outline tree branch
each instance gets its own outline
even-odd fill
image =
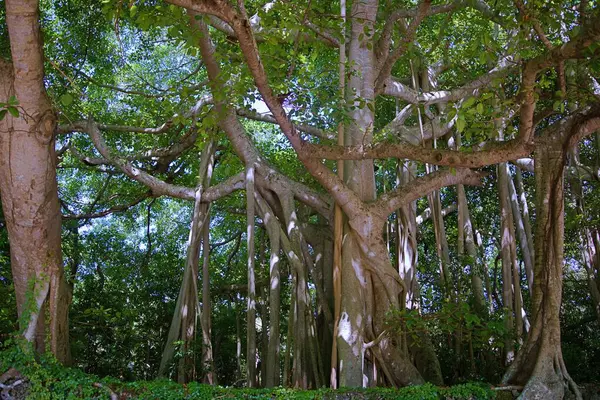
[[[187,200],[195,200],[195,189],[171,184],[161,180],[133,166],[128,162],[119,158],[113,157],[101,134],[99,129],[91,118],[88,121],[87,131],[96,148],[104,158],[123,171],[126,175],[148,187],[152,192],[152,196],[157,197],[164,195]],[[243,178],[243,173],[240,173],[223,182],[207,189],[202,198],[203,202],[211,202],[216,200],[244,187]]]
[[[66,220],[78,220],[85,219],[83,220],[101,218],[109,215],[115,213],[123,212],[135,206],[151,196],[152,198],[152,192],[148,190],[148,192],[128,203],[124,204],[116,205],[102,211],[94,213],[72,214],[63,214],[62,218]]]
[[[514,58],[509,56],[501,59],[498,65],[487,73],[469,82],[458,88],[451,90],[442,90],[433,92],[419,93],[413,89],[388,76],[378,92],[379,93],[399,98],[411,104],[418,104],[429,105],[450,102],[454,102],[470,96],[476,96],[479,89],[486,87],[495,79],[507,75],[516,65]]]
[[[534,146],[518,140],[510,140],[505,142],[495,143],[488,143],[487,149],[471,152],[452,150],[442,150],[425,148],[405,142],[399,143],[380,142],[374,145],[366,146],[361,145],[353,146],[331,146],[317,145],[308,143],[304,144],[305,150],[312,157],[320,159],[344,160],[384,159],[389,158],[408,159],[436,165],[453,167],[476,168],[526,156],[530,154]]]
[[[393,23],[387,23],[391,20],[386,21],[382,37],[384,39],[382,43],[378,43],[376,48],[379,53],[375,53],[378,59],[377,66],[378,74],[375,85],[375,89],[376,93],[381,92],[386,81],[390,75],[393,67],[400,57],[405,53],[409,46],[414,40],[417,29],[426,16],[431,4],[431,0],[421,0],[412,21],[408,27],[403,27],[403,36],[399,44],[392,52],[388,54],[391,41],[391,27],[393,27]],[[392,21],[397,21],[399,17],[394,20]]]
[[[299,124],[294,125],[298,131],[323,139],[335,140],[336,136],[335,134],[330,132],[324,131],[318,128],[309,125]],[[278,124],[273,115],[263,114],[249,110],[239,108],[237,111],[237,115],[245,118],[254,120],[274,124]]]
[[[382,210],[385,217],[402,206],[418,199],[437,189],[447,186],[461,184],[479,186],[481,183],[481,179],[486,175],[469,169],[458,169],[453,171],[449,170],[440,170],[417,178],[397,187],[395,190],[382,195],[379,199],[370,206],[376,213],[381,214]]]

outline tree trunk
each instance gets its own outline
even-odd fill
[[[579,245],[581,257],[581,261],[586,271],[592,306],[600,323],[600,260],[598,251],[600,246],[600,238],[598,234],[598,230],[585,223],[581,225],[579,233],[580,242]],[[583,183],[581,177],[570,179],[571,191],[573,195],[578,213],[586,219],[586,209],[584,201]],[[577,164],[579,161],[578,149],[574,148],[571,154],[571,162]]]
[[[417,246],[416,201],[401,208],[397,211],[397,261],[399,273],[404,282],[406,289],[404,295],[405,300],[404,305],[407,309],[418,309],[420,304],[420,299],[417,274],[418,251]],[[411,181],[417,172],[417,166],[415,162],[399,162],[399,167],[397,173],[397,185],[405,184]]]
[[[518,321],[515,325],[515,317],[519,319],[519,309],[515,307],[518,295],[516,290],[515,281],[518,283],[518,279],[515,279],[513,266],[516,262],[516,253],[513,221],[508,188],[508,173],[506,163],[502,163],[497,167],[498,175],[498,190],[501,218],[500,241],[501,244],[503,303],[505,311],[505,325],[508,335],[505,341],[504,351],[505,355],[505,363],[510,364],[514,359],[514,343],[513,336],[518,337],[517,331],[519,326]]]
[[[211,334],[211,318],[212,310],[210,288],[210,211],[207,211],[206,221],[204,225],[202,242],[203,252],[202,285],[202,321],[201,326],[203,339],[202,346],[203,382],[212,385],[216,384],[216,376],[214,368],[213,354]]]
[[[470,269],[472,293],[476,312],[481,315],[485,313],[485,301],[482,278],[481,277],[483,273],[482,263],[478,256],[475,240],[475,231],[471,219],[464,186],[460,183],[457,187],[458,213],[459,245],[459,257],[464,254],[465,248],[468,257],[466,264]],[[461,144],[461,134],[457,133],[455,137],[456,141],[456,148],[460,150]],[[460,242],[464,240],[464,245]]]
[[[254,166],[250,165],[246,167],[246,190],[247,212],[247,268],[248,282],[247,305],[247,387],[256,387],[256,299],[255,280],[254,239],[255,229],[254,218],[255,214],[254,205]]]
[[[167,339],[159,367],[158,376],[168,376],[168,369],[174,355],[175,349],[174,342],[182,341],[181,348],[184,356],[180,361],[177,374],[179,382],[186,383],[195,377],[195,369],[194,354],[190,349],[196,334],[197,317],[200,313],[201,324],[205,325],[199,307],[197,279],[198,281],[199,259],[202,236],[207,219],[208,209],[207,205],[202,203],[202,196],[206,187],[208,172],[212,170],[211,163],[214,150],[214,142],[210,141],[202,152],[199,169],[199,183],[196,189],[193,213],[188,241],[186,263],[184,268],[183,277]]]
[[[529,242],[530,238],[526,232],[525,223],[525,219],[521,211],[521,206],[512,177],[509,172],[508,178],[510,201],[512,209],[513,219],[517,237],[519,242],[525,268],[526,275],[529,288],[531,288],[533,284],[533,256],[530,250]]]
[[[418,310],[420,306],[420,290],[417,278],[417,260],[418,256],[417,241],[416,201],[400,208],[397,212],[397,261],[399,273],[404,282],[405,289],[403,293],[404,303],[399,305],[408,309]],[[430,338],[426,332],[416,332],[417,340],[413,340],[413,333],[409,332],[404,337],[406,343],[405,347],[413,357],[416,368],[425,380],[436,385],[443,385],[443,380],[440,363]],[[397,173],[397,185],[408,184],[417,174],[417,165],[413,162],[400,163]]]
[[[346,98],[348,106],[358,106],[350,112],[351,122],[345,127],[344,145],[368,144],[372,141],[374,121],[374,106],[375,60],[372,47],[366,45],[371,42],[375,29],[374,25],[378,4],[378,0],[369,0],[361,2],[352,2],[351,13],[352,17],[349,47],[349,62],[351,66],[351,73],[347,83]],[[337,348],[339,360],[339,386],[358,387],[366,385],[363,379],[364,352],[366,313],[365,304],[366,272],[354,240],[344,240],[342,246],[341,281],[341,304],[337,336]],[[344,179],[348,186],[364,201],[372,201],[375,197],[375,183],[373,165],[373,160],[345,161],[344,166]],[[344,228],[344,236],[353,235],[347,224]],[[363,101],[362,105],[357,104],[357,97]]]
[[[279,385],[280,361],[279,363],[280,343],[280,293],[281,287],[279,265],[280,241],[280,226],[272,210],[262,198],[257,193],[257,203],[259,207],[260,214],[265,224],[270,243],[269,282],[269,326],[268,347],[265,361],[266,365],[265,387],[274,387]]]
[[[523,222],[529,248],[529,252],[532,260],[532,264],[535,264],[534,243],[531,225],[531,218],[529,214],[529,205],[527,201],[526,193],[524,187],[522,175],[521,170],[517,167],[515,176],[516,178],[516,189],[518,194],[522,212],[523,218]]]
[[[477,249],[475,242],[475,233],[471,219],[464,187],[464,185],[457,185],[459,211],[464,228],[464,240],[466,252],[468,259],[468,265],[470,268],[472,293],[476,312],[481,315],[486,312],[486,306],[483,285],[482,276],[484,272],[482,269],[482,263],[478,256]]]
[[[444,295],[448,298],[454,297],[453,288],[453,279],[449,268],[450,266],[450,258],[448,245],[443,218],[441,211],[441,206],[440,193],[436,190],[431,193],[427,196],[428,202],[430,207],[436,242],[436,250],[437,252],[440,271],[440,280]]]
[[[13,117],[8,113],[0,123],[0,188],[11,250],[11,265],[19,318],[27,325],[20,327],[26,334],[26,339],[34,343],[35,350],[45,352],[45,339],[49,338],[50,351],[63,363],[68,363],[70,358],[68,331],[68,310],[71,298],[71,293],[64,275],[61,248],[61,219],[57,189],[55,144],[54,135],[56,119],[44,88],[44,61],[42,40],[39,25],[38,0],[6,0],[6,21],[8,28],[12,58],[12,65],[0,60],[0,88],[3,101],[15,95],[19,103],[19,117]],[[32,290],[35,295],[35,304],[26,304],[27,293]]]
[[[505,384],[526,385],[521,397],[525,399],[562,399],[566,391],[572,391],[581,399],[578,389],[566,370],[562,355],[559,314],[562,296],[562,281],[564,226],[563,175],[566,156],[559,144],[539,146],[535,153],[536,207],[536,229],[534,282],[532,297],[532,326],[526,341],[515,361],[509,368],[503,380]]]

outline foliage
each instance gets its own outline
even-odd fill
[[[80,369],[63,367],[49,354],[42,354],[37,361],[27,343],[17,342],[0,352],[0,371],[13,367],[29,381],[29,399],[75,399],[108,398],[109,390],[125,395],[129,398],[148,400],[174,400],[178,399],[199,400],[209,399],[290,400],[330,399],[349,398],[381,400],[389,399],[402,400],[486,400],[495,398],[495,392],[488,386],[478,383],[469,383],[448,387],[436,387],[430,384],[399,389],[385,388],[357,389],[341,389],[297,390],[284,388],[264,389],[239,389],[193,383],[181,385],[168,380],[140,381],[126,383],[110,378],[100,378],[94,375],[83,373]]]
[[[62,369],[45,356],[36,361],[26,352],[19,353],[6,338],[18,327],[15,299],[11,278],[7,232],[3,217],[0,221],[0,341],[6,349],[2,366],[19,365],[41,397],[106,396],[106,390],[90,385],[97,381],[141,398],[309,398],[335,396],[331,391],[253,390],[210,387],[194,383],[184,387],[167,381],[147,381],[155,377],[172,315],[183,269],[191,209],[191,202],[154,197],[147,188],[129,179],[108,162],[97,165],[86,159],[99,156],[86,134],[71,132],[58,135],[58,182],[63,216],[63,250],[66,270],[73,288],[70,333],[74,365],[86,373]],[[190,29],[184,9],[156,0],[42,0],[41,6],[47,90],[62,125],[92,117],[101,123],[153,128],[173,119],[168,129],[161,135],[139,135],[108,129],[103,132],[113,153],[132,158],[134,166],[170,183],[191,187],[196,185],[199,153],[209,137],[218,142],[213,184],[222,182],[245,168],[220,129],[213,106],[204,106],[193,121],[183,116],[207,92],[205,67],[199,60],[197,34]],[[497,382],[504,370],[502,355],[506,331],[503,305],[497,295],[503,284],[497,261],[500,223],[494,167],[488,167],[481,187],[466,189],[472,221],[481,237],[477,269],[492,282],[485,298],[495,312],[475,310],[470,285],[470,261],[457,255],[458,220],[454,212],[445,217],[455,298],[448,300],[439,281],[439,262],[432,222],[422,223],[418,236],[418,279],[421,289],[421,309],[391,311],[387,321],[394,338],[409,337],[418,346],[426,333],[431,340],[448,384],[476,379]],[[292,120],[332,132],[349,117],[338,103],[337,54],[302,25],[302,17],[341,38],[337,1],[273,2],[268,13],[264,1],[245,1],[251,15],[256,12],[265,28],[260,34],[261,59],[274,92],[280,94]],[[406,77],[440,63],[445,64],[436,82],[439,90],[452,90],[482,76],[508,52],[525,60],[542,53],[545,47],[525,34],[512,1],[488,2],[496,17],[505,17],[506,26],[499,28],[478,11],[467,7],[425,18],[414,42],[392,70],[393,77]],[[211,280],[213,344],[218,383],[231,386],[244,380],[245,355],[236,353],[245,336],[245,293],[228,287],[246,284],[245,195],[238,192],[211,204]],[[581,214],[570,197],[566,205],[566,275],[562,315],[565,362],[575,380],[600,380],[600,337],[579,255],[581,227],[597,228],[600,223],[600,184],[591,180],[582,188],[588,210]],[[461,133],[465,149],[496,138],[497,130],[489,128],[507,109],[515,108],[519,73],[510,73],[462,100],[424,108],[425,113],[439,112],[444,121],[456,120],[454,132]],[[261,103],[252,78],[241,58],[236,40],[211,28],[224,83],[214,96],[226,98],[237,107],[252,108]],[[263,122],[244,120],[243,125],[262,157],[279,172],[323,193],[278,128]],[[478,384],[467,383],[443,389],[428,385],[400,390],[376,389],[337,392],[372,398],[493,398],[493,392]],[[576,19],[576,1],[533,3],[535,19],[549,28],[548,35],[556,45],[577,32],[562,32]],[[541,104],[555,111],[554,122],[570,113],[569,106],[581,100],[578,93],[563,100],[554,69],[540,74],[536,89]],[[397,133],[381,132],[405,103],[380,95],[375,102],[374,136],[395,142]],[[291,267],[281,260],[281,344],[287,348],[287,327],[291,304]],[[257,218],[257,283],[269,277],[269,252],[263,221]],[[398,161],[376,160],[377,193],[389,191],[396,185]],[[144,156],[150,149],[168,149],[187,133],[198,130],[198,139],[174,159]],[[591,138],[580,145],[581,163],[592,166],[598,162],[598,143]],[[587,82],[588,69],[571,61],[566,63],[570,91],[579,80]],[[0,0],[0,57],[9,59],[3,0]],[[18,98],[0,99],[0,118],[19,115]],[[379,15],[387,15],[399,7],[414,7],[416,1],[381,1]],[[444,208],[457,203],[454,187],[440,190]],[[268,313],[259,307],[259,340],[265,340]],[[536,200],[532,174],[524,172],[529,204]],[[314,210],[298,212],[301,224],[317,225]],[[389,229],[390,258],[396,258],[396,240]],[[406,128],[419,127],[416,111],[407,118]],[[599,76],[600,65],[596,59],[590,61],[591,76]],[[424,197],[417,202],[418,215],[429,207]],[[266,310],[267,296],[263,291],[256,302]],[[525,309],[530,312],[529,290],[523,290]],[[517,132],[516,121],[506,128],[507,137]],[[317,303],[312,276],[309,285],[312,302]],[[107,218],[84,217],[107,210]],[[441,148],[450,147],[445,137],[435,144]],[[200,353],[201,337],[190,347]],[[404,38],[394,31],[394,44]],[[307,253],[318,256],[311,243]],[[299,40],[301,32],[308,34],[307,40]],[[316,144],[326,141],[307,137]],[[426,173],[421,164],[417,175]],[[317,310],[311,317],[323,317]]]

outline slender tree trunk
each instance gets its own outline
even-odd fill
[[[600,323],[600,260],[598,256],[598,244],[599,240],[598,235],[598,231],[585,226],[581,228],[580,237],[580,248],[581,256],[587,275],[588,285],[592,302],[592,306],[596,314],[598,320]],[[578,203],[582,203],[582,199],[578,199]]]
[[[420,291],[417,278],[417,261],[418,257],[417,242],[416,202],[412,202],[397,211],[397,261],[399,273],[404,282],[405,291],[403,293],[404,303],[399,306],[418,311],[420,305]],[[403,339],[406,343],[403,347],[411,353],[416,367],[425,380],[436,385],[443,385],[443,379],[439,362],[429,335],[425,332],[408,332]],[[416,175],[417,164],[413,162],[406,162],[404,165],[400,164],[397,173],[397,185],[408,184]],[[416,340],[413,339],[416,334]]]
[[[404,294],[405,300],[405,307],[408,309],[418,309],[420,302],[419,288],[417,277],[417,264],[418,260],[417,241],[416,208],[416,202],[411,202],[410,204],[400,208],[397,212],[397,261],[400,277],[403,279],[406,290]],[[407,162],[403,163],[399,162],[397,185],[405,184],[411,181],[417,173],[417,166],[415,162]]]
[[[476,312],[480,314],[485,313],[486,307],[482,276],[484,273],[481,260],[478,256],[477,247],[475,241],[475,233],[471,219],[464,187],[463,185],[458,185],[458,192],[459,210],[461,207],[463,216],[462,220],[464,225],[464,237],[466,253],[469,258],[469,263],[471,278],[471,286]]]
[[[273,387],[279,385],[280,364],[279,358],[280,348],[280,294],[281,287],[279,265],[280,241],[280,226],[272,210],[262,198],[257,193],[257,202],[261,216],[265,224],[270,243],[269,282],[269,328],[268,347],[265,361],[266,365],[265,387]]]
[[[201,241],[208,214],[208,206],[202,203],[202,196],[205,189],[206,178],[209,170],[214,150],[214,142],[210,141],[202,153],[199,169],[199,183],[196,189],[193,212],[188,241],[186,263],[184,269],[182,281],[166,343],[162,355],[158,373],[159,376],[167,376],[169,366],[173,358],[175,350],[174,342],[182,341],[181,350],[184,355],[180,361],[178,368],[178,381],[184,383],[195,377],[195,370],[194,354],[190,349],[196,334],[197,317],[200,315],[202,325],[204,325],[204,320],[199,309],[198,288],[198,276]]]
[[[427,196],[428,202],[430,207],[436,242],[436,248],[440,271],[440,280],[445,296],[448,298],[454,297],[453,290],[453,279],[449,268],[450,266],[450,258],[448,245],[443,218],[441,211],[441,206],[440,193],[436,190],[431,193]]]
[[[600,258],[598,257],[599,243],[600,245],[598,230],[589,226],[584,222],[579,230],[580,244],[579,243],[582,264],[586,270],[589,290],[593,308],[596,314],[598,321],[600,321]],[[584,201],[583,184],[581,177],[570,179],[571,192],[573,195],[578,213],[586,219],[587,215]],[[578,148],[574,148],[571,153],[570,161],[573,165],[579,163],[579,159]],[[597,147],[600,151],[600,146]]]
[[[296,298],[296,274],[292,267],[291,273],[292,277],[291,282],[292,284],[290,292],[290,307],[288,315],[288,322],[285,352],[284,358],[283,381],[283,386],[290,386],[291,380],[291,375],[290,366],[293,369],[291,358],[292,348],[297,344],[294,335],[296,330],[294,329],[297,311]]]
[[[70,360],[68,333],[68,310],[71,298],[71,293],[63,271],[61,247],[61,219],[57,190],[55,144],[54,135],[56,118],[45,91],[43,47],[39,24],[38,0],[6,0],[5,5],[12,60],[12,64],[0,60],[0,95],[4,102],[14,95],[19,103],[19,116],[6,115],[0,123],[0,188],[11,253],[11,265],[19,318],[25,325],[20,328],[39,353],[45,351],[45,341],[48,337],[49,349],[59,361],[67,364]],[[30,290],[32,303],[26,304]]]
[[[216,384],[216,376],[214,368],[213,353],[211,334],[211,316],[212,312],[210,288],[210,210],[207,215],[207,220],[204,225],[202,242],[203,250],[203,258],[202,281],[203,285],[202,294],[202,325],[201,323],[203,341],[202,353],[203,373],[204,375],[203,382],[211,385]]]
[[[526,275],[529,288],[531,288],[533,284],[533,256],[530,250],[529,239],[525,226],[525,219],[521,211],[521,207],[513,180],[509,172],[508,178],[510,201],[512,209],[513,219],[516,232],[524,262]]]
[[[528,242],[530,256],[533,264],[535,263],[534,242],[532,233],[531,222],[531,218],[529,214],[529,206],[525,192],[521,170],[517,167],[515,176],[516,180],[516,189],[519,197],[519,201],[523,215],[523,223]]]
[[[255,214],[254,203],[254,166],[246,166],[246,190],[247,212],[247,267],[248,283],[247,306],[247,379],[248,387],[256,387],[256,299],[255,278],[254,241],[255,229],[254,218]]]
[[[539,146],[535,153],[536,205],[536,238],[534,280],[532,299],[532,326],[526,341],[515,361],[508,370],[502,381],[507,384],[525,385],[521,398],[562,399],[566,391],[571,391],[581,398],[577,387],[567,372],[562,356],[560,324],[559,317],[562,294],[563,246],[564,236],[564,191],[563,175],[566,156],[559,141],[553,145]]]
[[[505,354],[505,360],[506,364],[510,364],[514,358],[514,341],[512,336],[519,337],[518,333],[520,317],[519,308],[516,308],[518,293],[518,289],[515,283],[518,283],[518,276],[514,277],[514,272],[518,272],[513,267],[516,262],[516,253],[513,220],[508,187],[508,173],[506,163],[501,163],[498,167],[498,188],[501,217],[501,226],[500,235],[502,267],[503,303],[505,310],[505,324],[507,332],[510,336],[506,339],[504,348]]]
[[[236,318],[236,347],[237,369],[237,382],[241,382],[243,378],[242,363],[242,325],[240,315],[240,311],[236,303],[234,306]]]

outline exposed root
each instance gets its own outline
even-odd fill
[[[564,398],[582,400],[582,396],[577,385],[569,375],[566,369],[562,356],[559,352],[550,358],[547,354],[538,359],[533,370],[522,388],[522,392],[518,399],[530,400],[534,399],[545,400],[561,400]],[[526,376],[526,370],[520,369],[517,364],[511,371],[514,382],[519,382],[519,379],[514,379],[517,375]]]

